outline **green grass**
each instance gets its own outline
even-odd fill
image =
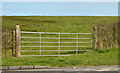
[[[107,23],[112,24],[118,22],[118,17],[108,16],[3,16],[2,19],[2,25],[3,31],[7,29],[14,29],[16,24],[19,24],[21,28],[21,30],[26,31],[33,31],[48,32],[61,32],[72,33],[76,32],[74,33],[88,32],[92,32],[93,28],[92,30],[93,26],[95,26],[97,24],[103,24]]]
[[[98,24],[113,24],[117,22],[118,22],[118,17],[108,16],[3,16],[2,19],[2,28],[3,32],[7,32],[5,31],[9,29],[12,30],[14,29],[16,24],[19,24],[20,26],[21,31],[25,31],[42,32],[53,32],[70,33],[92,33],[94,25],[95,27],[97,23]],[[7,57],[5,57],[4,52],[3,50],[3,66],[12,66],[29,65],[42,65],[57,66],[61,67],[62,66],[81,66],[98,65],[114,65],[118,64],[118,58],[117,49],[111,50],[96,50],[88,52],[83,52],[85,53],[79,52],[79,54],[73,54],[76,52],[60,52],[63,54],[71,54],[71,56],[63,57],[22,57],[21,59],[17,59],[17,58],[11,56],[11,50],[8,50],[7,53]],[[30,34],[26,35],[22,34],[21,36],[37,37],[40,35],[32,35]],[[23,39],[21,40],[28,41],[37,41],[40,39],[33,39],[35,40],[27,39]],[[62,41],[69,42],[73,42],[77,40],[62,40],[60,40]],[[92,37],[90,36],[79,35],[79,38],[88,37]],[[57,54],[57,52],[51,53],[46,52],[42,54]],[[38,44],[28,44],[21,44],[23,45],[29,45],[27,46],[34,45],[40,45]],[[34,49],[32,50],[39,49],[40,48],[25,48],[22,50],[27,49]],[[54,37],[58,37],[58,35],[47,35],[49,38],[49,36]],[[63,49],[68,49],[72,50],[76,48],[60,48]],[[86,42],[91,40],[78,40],[79,41]],[[44,45],[59,45],[57,44],[41,44]],[[59,49],[57,48],[41,48],[44,49]],[[39,54],[37,53],[21,53],[24,54]],[[49,40],[52,42],[58,42],[58,40]],[[61,35],[61,37],[68,37],[68,35]],[[63,45],[76,45],[74,44],[60,44]],[[92,49],[90,48],[77,48],[80,49]],[[77,37],[74,35],[70,35],[70,37]],[[86,44],[78,44],[83,46]],[[48,40],[41,40],[44,41],[50,41]],[[87,44],[89,47],[89,45],[92,46],[91,44]],[[45,37],[43,34],[42,37]],[[2,38],[4,39],[4,37]],[[4,42],[6,41],[2,41]]]
[[[92,66],[107,65],[118,65],[118,49],[116,48],[112,49],[100,50],[95,50],[87,52],[82,52],[78,54],[72,54],[71,56],[53,57],[23,57],[19,59],[18,59],[14,57],[6,57],[2,59],[3,66],[26,66],[37,65],[48,66],[61,67],[76,66]]]

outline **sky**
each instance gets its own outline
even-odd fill
[[[119,0],[0,0],[0,15],[18,15],[16,16],[23,15],[67,15],[65,16],[69,15],[73,15],[71,16],[77,15],[75,16],[79,15],[77,16],[86,15],[101,16],[117,16],[118,14],[118,4]],[[45,3],[44,4],[44,5],[39,2],[70,2],[72,2],[70,3],[64,4],[64,3],[56,5],[56,3],[51,3],[54,5],[52,5],[48,3],[45,4]],[[98,4],[98,5],[96,4],[100,2],[105,2],[107,3],[112,2],[116,2],[116,4],[114,3],[108,4],[106,5],[102,4]],[[92,7],[90,3],[91,2],[98,2],[92,6],[94,7]],[[88,2],[84,5],[86,7],[83,7],[83,5],[79,5],[84,2]],[[82,2],[79,4],[70,4],[73,3],[74,2]],[[36,5],[34,2],[38,2],[39,4]],[[89,2],[89,3],[87,6],[86,4]],[[17,2],[17,4],[15,3],[13,2]],[[54,6],[57,8],[52,7]],[[30,3],[28,2],[32,2]],[[33,2],[33,5],[32,3]],[[46,5],[47,4],[49,5]],[[104,6],[101,6],[102,5]]]
[[[119,2],[119,0],[2,0],[2,2]]]
[[[116,2],[3,2],[2,5],[2,15],[9,16],[118,16],[118,3]]]

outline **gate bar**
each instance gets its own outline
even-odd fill
[[[35,56],[41,56],[39,55],[21,55],[24,57]],[[59,56],[57,55],[40,55],[43,56]],[[59,55],[62,56],[71,56],[69,55]]]
[[[39,46],[20,46],[23,47],[41,47]],[[57,46],[40,46],[43,47],[59,47]],[[59,46],[62,47],[77,47],[75,46]],[[80,47],[93,47],[91,46],[77,46]]]
[[[22,50],[24,51],[19,51],[22,52],[39,52],[39,50]],[[59,51],[57,50],[41,50],[42,52],[47,51]],[[59,50],[62,51],[77,51],[75,50]],[[90,50],[76,50],[79,51],[92,51]]]
[[[60,34],[58,33],[45,32],[32,32],[20,31],[20,33],[33,33],[40,34],[38,33],[45,34]],[[63,34],[77,34],[75,33],[60,33]],[[93,34],[91,33],[77,33],[80,34]]]
[[[78,52],[78,34],[76,34],[76,55]]]
[[[41,33],[39,33],[39,54],[41,57]]]
[[[39,42],[33,41],[21,41],[21,43],[39,43]],[[42,43],[60,43],[58,42],[41,42]],[[59,42],[62,43],[77,43],[75,42]],[[80,43],[92,43],[92,39],[91,42],[77,42]]]
[[[42,39],[60,39],[58,38],[54,38],[42,37]],[[31,39],[40,38],[38,37],[19,37],[22,38],[33,38]],[[75,38],[60,38],[63,39],[77,39]],[[80,39],[93,39],[91,38],[77,38]],[[78,33],[77,32],[77,34],[78,34]]]
[[[59,34],[59,41],[58,45],[59,43],[58,48],[58,56],[60,56],[60,32]]]

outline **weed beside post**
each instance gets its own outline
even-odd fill
[[[16,57],[19,58],[21,57],[20,52],[20,29],[19,25],[16,25],[16,29],[15,27],[16,33]]]

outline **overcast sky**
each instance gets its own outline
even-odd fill
[[[120,0],[2,0],[2,2],[119,2]]]

